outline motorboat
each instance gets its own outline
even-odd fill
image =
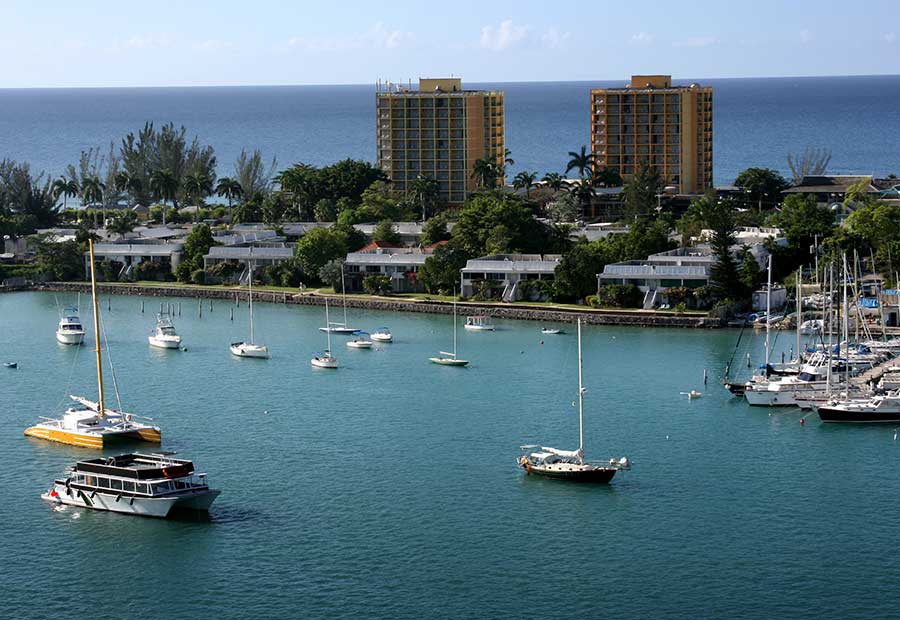
[[[484,315],[476,315],[472,316],[468,316],[464,325],[464,329],[475,331],[494,331],[495,327],[492,322],[491,317]]]
[[[98,401],[94,402],[80,396],[69,396],[81,407],[71,407],[59,418],[42,418],[42,421],[23,431],[26,436],[87,448],[102,449],[115,440],[138,440],[156,443],[161,442],[161,431],[159,427],[139,420],[153,421],[152,420],[118,410],[107,408],[105,404],[102,356],[100,337],[100,322],[97,298],[93,242],[89,241],[89,252],[91,267],[91,282],[98,395]]]
[[[254,338],[253,303],[252,281],[253,279],[253,267],[252,262],[248,265],[249,273],[249,317],[250,337],[249,341],[231,343],[229,348],[231,353],[238,357],[262,359],[269,359],[270,355],[267,346],[255,343]]]
[[[196,473],[192,461],[173,458],[173,452],[148,454],[136,453],[78,461],[67,472],[65,478],[56,479],[53,484],[40,498],[56,505],[70,506],[142,516],[165,518],[177,510],[207,511],[222,491],[209,488],[206,473]]]
[[[522,445],[523,455],[516,461],[525,470],[527,475],[533,474],[546,477],[579,482],[609,483],[618,471],[630,469],[630,463],[627,458],[611,459],[605,463],[587,462],[584,457],[584,395],[586,391],[583,385],[582,352],[581,342],[581,319],[577,323],[578,345],[578,373],[579,447],[574,451],[536,445]]]
[[[18,367],[18,363],[16,362],[5,362],[4,361],[3,366],[9,369],[17,369]]]
[[[391,331],[386,327],[380,327],[373,331],[370,335],[371,340],[378,342],[385,343],[392,342],[393,337]]]
[[[155,330],[148,338],[149,344],[154,347],[166,349],[177,349],[181,347],[182,339],[177,333],[170,316],[166,313],[159,313],[157,316],[157,324]]]
[[[331,348],[331,337],[332,331],[326,329],[327,346],[326,350],[314,356],[310,361],[312,367],[327,369],[338,369],[338,360],[332,355]],[[329,325],[329,312],[328,297],[325,298],[326,325]]]
[[[564,330],[557,328],[542,328],[541,333],[545,335],[556,335],[565,334]]]
[[[469,360],[460,359],[457,354],[457,326],[456,303],[454,299],[453,306],[453,352],[439,351],[439,356],[429,358],[429,361],[435,364],[456,367],[464,367],[469,364]],[[454,297],[455,299],[455,290]]]
[[[56,338],[59,343],[69,345],[78,345],[82,344],[85,333],[77,307],[66,307],[58,323],[58,328],[56,332]]]
[[[817,407],[817,412],[822,422],[835,423],[900,423],[900,394],[896,392],[884,395],[876,395],[866,399],[848,399],[840,401],[830,401]]]
[[[352,339],[347,342],[346,345],[351,348],[362,349],[371,349],[373,345],[372,340],[368,338],[369,334],[363,331],[357,331]]]

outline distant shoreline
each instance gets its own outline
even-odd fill
[[[725,325],[720,319],[699,313],[674,314],[639,310],[574,309],[559,307],[543,308],[523,305],[468,302],[458,302],[458,312],[463,315],[477,313],[501,319],[523,320],[550,323],[574,323],[577,318],[588,324],[652,327],[703,328],[719,328]],[[180,297],[238,302],[246,302],[249,292],[243,288],[168,285],[152,286],[123,283],[99,283],[98,292],[105,295],[124,295],[153,298],[164,297]],[[363,298],[349,295],[346,299],[347,306],[360,309],[435,314],[451,314],[453,310],[451,302],[383,297]],[[326,300],[341,300],[340,295],[328,295],[317,293],[290,293],[285,291],[253,290],[253,300],[257,302],[313,306],[323,306]],[[8,288],[6,291],[89,292],[91,286],[85,282],[47,282]]]

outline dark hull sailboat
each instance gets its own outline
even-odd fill
[[[532,474],[555,479],[586,483],[609,483],[618,471],[617,467],[598,466],[586,464],[582,465],[565,463],[558,463],[550,465],[531,465],[527,460],[523,459],[523,465],[528,475]]]

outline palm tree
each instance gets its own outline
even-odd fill
[[[524,189],[526,193],[526,197],[530,197],[530,189],[532,188],[537,177],[537,172],[520,171],[513,179],[513,187],[517,189]]]
[[[124,210],[112,218],[107,226],[107,231],[118,234],[122,239],[128,233],[134,230],[137,223],[136,218],[133,212],[129,210]]]
[[[196,206],[196,216],[195,221],[199,221],[199,212],[200,206],[206,197],[213,193],[213,188],[212,181],[206,173],[202,172],[195,173],[186,175],[183,182],[183,189],[187,197],[195,202]]]
[[[73,179],[66,179],[63,175],[53,182],[51,190],[53,198],[56,200],[62,195],[64,202],[63,208],[66,209],[67,205],[67,198],[77,196],[80,190],[78,183]]]
[[[577,169],[581,180],[585,178],[585,172],[591,169],[594,159],[593,153],[588,152],[586,146],[583,145],[579,152],[572,151],[568,153],[570,160],[567,165],[566,172],[567,173],[573,169]]]
[[[233,222],[232,215],[232,200],[241,198],[243,194],[242,187],[238,181],[229,177],[224,177],[218,180],[215,190],[215,192],[218,196],[227,198],[229,210],[229,220]]]
[[[87,177],[82,180],[81,187],[81,196],[84,207],[93,204],[102,204],[104,194],[105,186],[98,177]],[[97,227],[96,208],[94,225]]]
[[[163,201],[163,226],[166,226],[166,212],[165,201],[172,201],[173,207],[177,210],[178,206],[177,199],[177,193],[179,188],[179,184],[177,179],[169,169],[158,169],[151,174],[149,182],[149,189],[157,199]]]
[[[559,191],[563,186],[564,182],[564,178],[561,174],[554,172],[549,172],[541,179],[554,193]]]
[[[423,222],[427,220],[427,215],[429,206],[433,205],[439,193],[439,186],[437,181],[432,177],[420,173],[410,185],[413,201],[422,208]]]
[[[487,158],[482,158],[475,161],[473,167],[472,178],[476,179],[480,187],[487,188],[492,188],[496,186],[497,181],[499,174],[498,168],[496,164]]]
[[[617,170],[613,168],[604,167],[597,170],[592,176],[592,178],[596,184],[605,187],[618,187],[622,185],[623,181]]]

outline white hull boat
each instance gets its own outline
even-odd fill
[[[453,305],[453,352],[439,351],[439,356],[429,358],[429,361],[435,364],[454,367],[464,367],[468,365],[469,360],[459,359],[457,353],[457,327],[456,304],[454,300]],[[455,298],[455,290],[454,295]]]
[[[151,346],[164,349],[180,349],[182,342],[182,338],[176,332],[173,324],[170,318],[164,313],[159,313],[157,320],[157,325],[155,331],[148,337],[148,341]]]
[[[77,308],[69,307],[64,310],[63,315],[60,319],[56,333],[56,338],[59,343],[67,345],[78,345],[82,344],[84,338],[85,332],[79,316]]]
[[[371,340],[376,342],[387,343],[392,342],[392,333],[385,327],[381,327],[374,331],[370,336]]]
[[[495,331],[495,327],[492,323],[490,317],[486,316],[468,316],[464,325],[464,328],[471,331]]]
[[[265,345],[261,345],[243,342],[239,342],[230,344],[230,352],[234,355],[239,357],[263,359],[268,359],[270,356],[268,349]]]
[[[321,353],[314,356],[310,361],[311,365],[316,368],[329,369],[337,369],[339,366],[338,360],[332,355],[331,348],[331,331],[325,328],[326,335],[327,349]],[[329,321],[329,310],[328,299],[326,296],[325,301],[326,325],[332,325]]]

